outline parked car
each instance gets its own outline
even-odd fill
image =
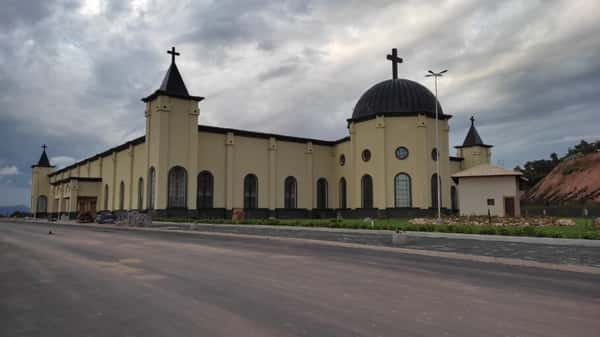
[[[93,217],[92,217],[91,213],[87,212],[82,212],[84,213],[79,213],[77,217],[77,222],[82,223],[90,223],[94,221]]]
[[[114,224],[116,220],[116,217],[110,212],[101,212],[96,215],[96,223],[101,224],[109,223]]]

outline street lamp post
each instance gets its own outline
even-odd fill
[[[439,132],[438,131],[439,127],[438,110],[438,104],[437,83],[438,77],[442,77],[447,71],[447,69],[440,72],[433,72],[432,70],[428,70],[426,77],[434,77],[435,89],[435,137],[436,149],[435,153],[436,157],[436,178],[437,210],[437,220],[440,224],[442,220],[441,215],[441,193],[440,162]]]

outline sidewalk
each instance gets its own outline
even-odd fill
[[[282,226],[203,224],[193,224],[166,222],[155,222],[152,227],[140,228],[115,225],[79,224],[73,221],[49,223],[41,220],[41,223],[83,227],[100,230],[147,231],[188,235],[196,234],[217,235],[239,235],[282,238],[303,239],[383,247],[393,247],[432,252],[465,254],[475,256],[514,259],[552,264],[576,265],[600,268],[600,240],[584,240],[502,236],[443,233],[415,232],[402,232],[398,234],[392,231],[380,230],[361,230]]]
[[[509,236],[453,233],[429,232],[402,231],[401,233],[409,237],[413,237],[459,239],[510,242],[534,244],[559,245],[589,247],[595,247],[600,248],[600,240],[574,239],[539,237]],[[189,229],[191,225],[203,230],[221,230],[229,232],[248,231],[249,227],[254,231],[303,231],[326,232],[353,234],[383,234],[390,235],[396,232],[389,230],[377,230],[355,229],[317,227],[287,226],[257,225],[214,224],[195,224],[157,221],[153,223],[153,227],[175,227]]]

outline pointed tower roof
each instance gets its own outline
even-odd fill
[[[143,102],[147,102],[153,99],[159,95],[163,95],[173,97],[193,100],[198,101],[202,101],[205,97],[193,96],[189,95],[182,77],[175,63],[175,57],[181,54],[176,52],[173,46],[172,49],[166,52],[172,55],[172,62],[164,77],[160,88],[150,95],[142,99]]]
[[[32,166],[32,168],[35,167],[55,167],[51,165],[45,150],[47,147],[45,144],[42,146],[43,150],[43,151],[37,164]]]
[[[469,119],[471,120],[471,125],[466,137],[465,138],[463,144],[460,146],[456,146],[456,148],[461,148],[477,146],[486,147],[492,147],[492,145],[488,145],[483,142],[481,138],[474,125],[475,118],[473,116]]]

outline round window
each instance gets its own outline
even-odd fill
[[[395,151],[395,155],[397,159],[402,160],[406,159],[408,157],[409,153],[409,152],[407,148],[403,146],[399,146]]]
[[[344,166],[345,164],[346,159],[344,154],[341,154],[339,158],[339,162],[340,166]]]
[[[433,148],[431,154],[432,160],[437,161],[437,160],[439,156],[437,149],[438,148]]]
[[[371,154],[370,150],[366,149],[364,151],[363,149],[361,156],[363,161],[368,162],[371,158]]]

